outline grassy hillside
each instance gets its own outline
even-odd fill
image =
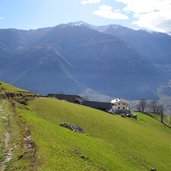
[[[28,123],[32,131],[33,140],[36,142],[37,148],[37,164],[41,170],[125,170],[148,170],[153,167],[159,170],[169,170],[171,167],[170,159],[171,151],[171,130],[152,118],[139,113],[138,113],[138,120],[135,120],[112,115],[90,108],[54,99],[42,98],[37,98],[30,103],[29,110],[22,108],[20,109],[24,120]],[[79,134],[58,126],[63,122],[68,122],[79,125],[85,129],[86,134]]]
[[[26,137],[25,133],[26,131],[25,130],[26,126],[24,122],[22,121],[21,116],[17,107],[18,102],[16,100],[22,99],[25,97],[30,96],[33,94],[29,92],[15,87],[9,84],[3,83],[5,82],[0,82],[0,171],[28,170],[30,170],[34,167],[31,166],[30,158],[31,158],[27,148],[26,149],[23,143],[24,143],[24,138]],[[16,97],[14,96],[9,98],[4,94],[9,93],[15,95],[16,95]],[[24,154],[24,157],[21,156]],[[19,159],[22,157],[22,160]],[[17,95],[21,95],[17,97]]]
[[[65,171],[105,171],[103,170],[112,171],[142,171],[149,170],[153,167],[160,171],[168,171],[171,167],[170,157],[171,155],[171,129],[162,124],[158,121],[148,116],[138,113],[138,121],[130,118],[125,118],[115,115],[111,115],[101,111],[75,104],[51,98],[33,97],[29,99],[29,103],[24,105],[17,99],[0,99],[0,170],[14,171],[12,170],[27,171],[37,170],[44,171],[54,171],[58,170]],[[85,130],[86,134],[79,134],[58,125],[64,122],[68,122],[76,125],[77,124]],[[0,93],[10,92],[14,92],[14,93],[23,91],[23,99],[25,91],[16,88],[2,83],[0,87],[4,89]],[[4,162],[10,152],[12,153],[10,161],[5,163]],[[9,135],[10,138],[5,138],[5,135]],[[8,140],[5,144],[5,139]]]
[[[12,84],[3,83],[5,82],[0,82],[0,92],[1,94],[5,92],[11,93],[20,92],[29,92],[27,91],[26,91],[11,85]]]
[[[0,141],[0,169],[1,171],[5,170],[6,171],[21,170],[29,169],[30,165],[29,159],[26,157],[19,161],[19,157],[25,150],[22,144],[22,143],[24,136],[24,126],[19,116],[11,104],[8,100],[0,100]]]

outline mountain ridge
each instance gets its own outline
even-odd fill
[[[163,65],[158,66],[143,55],[140,52],[133,44],[127,42],[117,35],[112,35],[108,32],[100,32],[94,29],[90,28],[88,24],[82,23],[71,23],[69,24],[63,24],[53,27],[28,31],[12,29],[4,30],[0,30],[0,51],[2,52],[0,56],[1,61],[0,75],[0,79],[7,82],[12,83],[20,87],[39,93],[46,94],[50,92],[83,93],[87,89],[91,89],[93,90],[109,96],[122,97],[130,99],[147,98],[152,98],[157,97],[157,88],[168,82],[169,75],[163,67],[169,68],[168,63]]]

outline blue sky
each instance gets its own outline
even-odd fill
[[[0,0],[0,28],[8,28],[29,29],[33,29],[45,27],[54,26],[63,23],[78,21],[84,21],[91,24],[98,25],[114,24],[118,24],[133,28],[140,28],[157,31],[164,32],[171,32],[171,0],[108,0]]]

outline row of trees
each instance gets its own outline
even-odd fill
[[[146,113],[144,112],[158,114],[161,116],[161,122],[163,122],[164,117],[163,113],[164,115],[164,105],[159,102],[159,100],[153,99],[155,100],[148,101],[144,99],[141,99],[137,104],[137,106],[136,107],[139,112]]]

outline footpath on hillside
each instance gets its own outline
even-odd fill
[[[17,107],[15,106],[15,102],[10,101],[5,99],[0,99],[0,130],[1,128],[0,135],[0,140],[1,138],[0,145],[0,171],[11,170],[11,169],[16,170],[26,170],[28,169],[33,170],[37,170],[33,167],[35,167],[34,162],[35,164],[35,154],[36,150],[35,149],[35,145],[32,140],[31,135],[29,128],[25,125],[23,123],[17,112]]]
[[[4,127],[0,129],[3,129],[3,134],[2,141],[1,141],[3,144],[3,160],[2,160],[0,165],[1,171],[4,171],[6,168],[7,163],[12,159],[12,152],[13,148],[11,147],[10,142],[11,136],[8,130],[9,129],[8,125],[9,127],[9,117],[7,113],[4,109],[5,104],[3,103],[4,104],[0,105],[0,109],[1,123],[2,121],[1,126]]]

